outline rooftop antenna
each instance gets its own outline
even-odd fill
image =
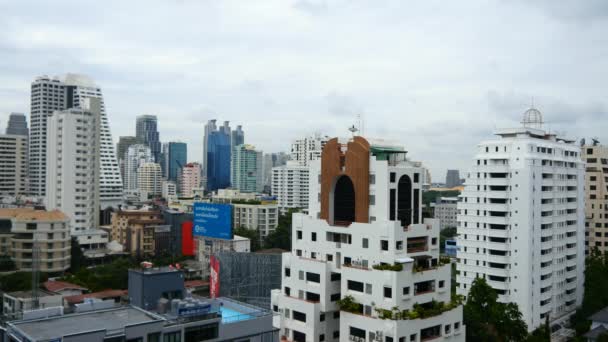
[[[354,125],[352,125],[352,126],[347,129],[351,132],[351,133],[354,139],[355,134],[360,130]]]

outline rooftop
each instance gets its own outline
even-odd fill
[[[56,281],[51,280],[44,282],[43,285],[45,289],[51,292],[56,292],[68,289],[82,290],[85,291],[89,289],[87,289],[78,285],[67,282],[61,281]]]
[[[32,292],[33,291],[30,290],[26,291],[17,291],[4,293],[7,295],[16,298],[26,299],[30,299],[34,296],[32,296]],[[58,295],[44,290],[39,290],[38,293],[39,297],[56,296]]]
[[[124,326],[164,320],[162,318],[132,306],[127,306],[114,309],[88,312],[61,316],[44,319],[12,322],[11,325],[34,341],[46,340],[89,331],[102,330],[106,330],[106,335],[124,331]]]
[[[85,299],[89,298],[102,299],[100,300],[118,297],[129,294],[127,290],[116,290],[108,289],[110,290],[105,290],[97,292],[79,295],[68,296],[64,297],[66,303],[71,305],[80,303],[84,302]]]
[[[62,212],[58,210],[49,211],[43,210],[37,210],[33,208],[0,208],[0,218],[13,218],[18,221],[30,221],[34,220],[47,221],[63,221],[68,220],[68,217]]]
[[[601,310],[597,312],[588,318],[590,320],[594,322],[597,322],[608,323],[608,307],[606,307]]]

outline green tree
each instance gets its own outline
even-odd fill
[[[445,241],[453,238],[457,235],[457,231],[456,227],[448,227],[440,231],[440,251],[443,253],[445,250]]]
[[[423,192],[422,196],[422,200],[424,205],[430,205],[430,204],[435,202],[438,197],[456,197],[460,195],[460,191],[454,190],[443,191],[439,191],[431,190],[432,191],[427,191]]]
[[[487,342],[492,341],[505,342],[512,341],[516,342],[525,340],[527,336],[527,328],[526,324],[522,319],[522,315],[519,311],[517,305],[513,303],[504,304],[498,302],[498,295],[495,290],[490,287],[485,280],[481,278],[476,278],[472,285],[464,309],[464,322],[467,327],[467,341],[480,342]]]
[[[292,220],[292,215],[295,213],[300,211],[300,209],[289,209],[285,215],[280,215],[278,221],[278,225],[274,232],[270,233],[265,240],[264,248],[278,248],[286,250],[291,250],[291,242]]]
[[[86,266],[86,259],[81,249],[76,237],[71,237],[71,247],[70,254],[71,252],[70,267],[70,271],[74,273],[81,269],[81,268]]]
[[[16,267],[15,263],[10,256],[6,255],[2,255],[1,257],[0,255],[0,270],[1,272],[12,271],[16,269]]]
[[[547,315],[546,318],[545,323],[536,329],[530,334],[526,340],[526,342],[550,342],[551,340],[551,334],[549,322],[549,318]]]
[[[251,241],[251,251],[254,252],[260,249],[261,247],[261,241],[259,231],[256,229],[249,229],[242,227],[238,227],[233,231],[234,235],[243,236],[241,237],[249,238]]]
[[[31,272],[14,272],[16,273],[7,274],[0,277],[0,290],[4,292],[23,291],[27,291],[32,289],[32,276]],[[40,281],[42,282],[46,281],[49,277],[44,273],[40,273]]]
[[[603,254],[594,247],[586,260],[584,288],[584,295],[582,305],[573,316],[570,321],[576,331],[578,336],[585,334],[589,330],[591,323],[586,319],[590,316],[608,305],[608,278],[608,254]]]
[[[107,289],[124,289],[128,288],[128,269],[139,266],[128,258],[121,258],[113,261],[112,263],[91,268],[81,268],[76,272],[63,278],[62,279],[85,287],[95,292]]]

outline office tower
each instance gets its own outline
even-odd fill
[[[188,163],[182,168],[181,172],[181,176],[179,182],[180,188],[180,192],[181,196],[186,197],[191,197],[194,195],[193,190],[197,189],[201,187],[201,165],[197,163]]]
[[[100,194],[100,163],[101,137],[102,129],[101,100],[97,98],[90,98],[81,103],[82,109],[74,108],[61,111],[56,111],[47,118],[47,167],[46,202],[48,210],[59,209],[71,219],[71,232],[74,233],[98,227],[99,220]]]
[[[122,202],[122,182],[113,144],[101,89],[88,76],[73,74],[67,74],[62,80],[45,76],[38,77],[31,85],[31,104],[29,162],[30,189],[33,195],[44,196],[46,188],[47,134],[47,117],[57,110],[62,110],[79,107],[85,98],[99,98],[101,102],[100,167],[100,205],[102,209],[112,206],[116,206]]]
[[[145,145],[141,144],[136,144],[128,147],[125,157],[125,189],[130,191],[137,190],[138,186],[138,171],[139,167],[145,163],[153,162],[153,157],[149,147]]]
[[[262,151],[257,151],[253,145],[239,145],[234,147],[232,151],[231,172],[231,184],[234,189],[237,189],[242,192],[261,192],[263,187],[263,158]]]
[[[294,209],[298,208],[303,209],[308,209],[309,187],[309,170],[307,166],[300,165],[295,161],[288,161],[286,165],[276,167],[272,168],[272,182],[271,194],[277,197],[279,208],[284,212],[289,209]]]
[[[163,144],[163,166],[164,175],[167,180],[173,181],[177,181],[181,172],[181,168],[187,163],[187,144],[182,142],[169,142]]]
[[[20,113],[11,113],[9,117],[8,126],[7,124],[6,133],[8,135],[13,135],[28,136],[29,134],[26,118],[24,114]]]
[[[0,135],[0,197],[26,195],[28,194],[28,160],[27,156],[28,150],[28,140],[27,135],[17,135],[7,134],[5,135]]]
[[[136,136],[121,136],[117,144],[116,149],[117,158],[121,175],[121,179],[123,180],[123,187],[125,180],[125,159],[127,150],[130,146],[138,143]]]
[[[315,135],[302,138],[294,141],[291,146],[291,160],[297,161],[301,165],[306,166],[312,161],[317,160],[320,158],[322,150],[324,146],[329,139],[329,137],[316,133]]]
[[[559,136],[542,128],[542,114],[533,108],[525,112],[522,127],[497,130],[498,138],[481,142],[477,147],[472,168],[467,174],[465,189],[458,204],[458,259],[457,292],[466,296],[476,277],[485,278],[490,286],[498,292],[500,302],[516,302],[530,331],[545,323],[547,316],[552,323],[565,321],[582,302],[583,293],[585,248],[584,205],[584,187],[585,171],[580,149],[573,141]]]
[[[230,128],[227,121],[218,129],[216,125],[216,120],[209,120],[205,127],[204,148],[203,164],[204,170],[203,174],[206,179],[206,191],[213,191],[230,187],[230,181],[231,175],[230,171],[231,155],[231,141]]]
[[[273,307],[279,316],[273,324],[290,339],[296,341],[435,341],[464,341],[465,335],[461,306],[452,301],[450,291],[451,264],[439,256],[439,221],[434,219],[422,219],[421,211],[422,203],[421,195],[425,172],[420,163],[407,160],[405,150],[400,146],[372,143],[361,137],[357,136],[348,140],[330,139],[326,144],[320,161],[310,162],[310,192],[308,213],[293,214],[292,252],[283,254],[282,290],[272,290],[271,299]],[[425,318],[414,317],[431,306],[440,307]]]
[[[237,125],[236,129],[231,132],[231,146],[234,147],[245,144],[244,137],[244,132],[241,125]]]
[[[160,156],[161,150],[161,144],[159,138],[159,133],[157,129],[157,117],[154,115],[141,115],[136,117],[136,137],[140,143],[146,145],[150,148],[154,161],[154,162],[159,163],[161,162]]]
[[[156,197],[161,196],[162,192],[162,171],[160,166],[158,163],[150,162],[145,162],[139,166],[137,173],[138,190],[142,198],[152,198]]]
[[[446,181],[446,186],[447,188],[451,188],[459,186],[462,184],[461,181],[460,177],[459,170],[447,170]]]
[[[289,158],[288,154],[282,152],[274,153],[264,154],[263,159],[263,190],[266,192],[270,192],[272,184],[272,169],[275,167],[281,166],[286,164]]]
[[[583,159],[586,163],[585,206],[586,220],[585,224],[586,228],[586,253],[588,254],[593,249],[597,249],[604,254],[608,248],[608,215],[606,214],[608,210],[608,147],[600,145],[596,142],[592,145],[586,145],[582,147]]]

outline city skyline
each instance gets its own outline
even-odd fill
[[[332,136],[346,136],[358,113],[365,118],[365,136],[391,138],[406,146],[413,159],[423,159],[436,178],[442,178],[447,168],[466,170],[477,141],[492,137],[493,128],[514,126],[533,100],[554,130],[562,130],[576,138],[599,136],[608,128],[605,123],[593,124],[608,113],[600,80],[607,69],[601,54],[608,10],[603,3],[497,2],[485,4],[416,4],[359,2],[355,3],[302,0],[290,2],[237,3],[155,2],[146,6],[146,15],[136,18],[129,15],[139,5],[107,2],[91,5],[56,2],[51,6],[21,2],[5,6],[2,12],[0,98],[0,121],[4,126],[11,112],[29,113],[29,85],[34,77],[45,74],[52,76],[72,72],[90,75],[103,89],[114,144],[119,136],[134,135],[135,116],[148,113],[157,115],[162,141],[185,140],[189,146],[189,161],[201,161],[203,125],[212,118],[240,123],[248,133],[248,141],[267,153],[284,151],[292,139],[317,131]],[[66,12],[87,12],[87,17],[63,20]],[[507,18],[517,18],[517,30],[512,30],[514,22]]]

